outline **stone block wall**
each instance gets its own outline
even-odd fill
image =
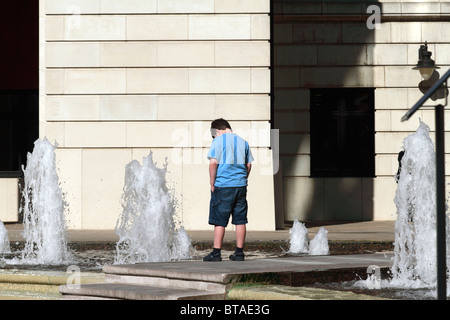
[[[397,185],[393,178],[398,169],[397,154],[401,150],[404,138],[419,127],[419,118],[430,126],[432,139],[434,139],[434,108],[425,108],[416,113],[408,122],[400,122],[401,117],[422,95],[418,87],[421,79],[419,72],[411,69],[417,64],[419,47],[427,40],[432,57],[441,68],[437,71],[442,75],[450,66],[449,51],[450,35],[444,31],[450,28],[448,1],[326,1],[305,1],[275,0],[274,5],[275,20],[274,27],[274,124],[280,131],[280,153],[283,181],[283,190],[277,193],[277,201],[283,203],[285,221],[289,222],[297,218],[302,221],[345,220],[396,220],[396,209],[393,201]],[[311,178],[310,163],[310,88],[375,88],[375,177],[351,178]],[[374,12],[366,10],[372,5],[378,6],[381,14],[378,28],[368,28],[367,21]],[[449,129],[450,113],[446,110],[446,129]],[[432,105],[443,102],[437,100],[426,103]],[[450,143],[447,139],[446,149],[449,153]]]
[[[274,229],[273,175],[263,173],[271,166],[270,137],[270,4],[268,0],[237,1],[223,0],[40,0],[40,15],[41,40],[40,63],[41,82],[40,109],[40,135],[58,143],[57,157],[61,180],[70,208],[69,224],[71,228],[96,229],[114,228],[121,209],[120,200],[124,183],[125,165],[134,159],[140,160],[151,151],[160,166],[168,162],[168,185],[174,190],[179,218],[187,229],[210,229],[207,223],[209,207],[209,183],[206,154],[211,141],[209,127],[211,120],[221,117],[229,120],[235,132],[248,139],[255,155],[256,161],[249,183],[250,220],[249,229],[270,230]]]

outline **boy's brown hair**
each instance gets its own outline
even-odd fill
[[[217,120],[212,121],[211,125],[211,129],[216,129],[220,130],[231,129],[231,127],[229,123],[225,119],[221,118],[219,119],[215,119]]]

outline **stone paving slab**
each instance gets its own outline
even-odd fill
[[[390,267],[392,263],[392,254],[376,254],[333,255],[321,256],[290,256],[275,258],[254,259],[240,262],[225,260],[218,262],[188,261],[142,263],[126,265],[107,265],[103,267],[106,279],[113,274],[112,282],[81,285],[80,288],[72,289],[65,286],[60,286],[60,291],[67,299],[80,299],[96,297],[114,299],[150,300],[217,299],[223,300],[231,288],[233,284],[261,279],[270,274],[276,277],[280,274],[287,274],[292,273],[301,278],[309,272],[318,273],[333,273],[340,270],[347,269],[351,271],[358,269],[366,270],[370,266],[376,265],[380,268]],[[191,282],[205,282],[224,286],[228,288],[224,290],[203,290],[185,286],[179,287],[179,283],[184,281]],[[173,282],[174,286],[155,285],[154,279],[162,279]],[[247,290],[240,294],[244,297],[260,296],[262,292],[253,292],[249,294]],[[122,277],[132,280],[125,283],[121,281]],[[294,294],[293,296],[305,298],[305,295]],[[231,291],[238,295],[240,291]],[[311,298],[315,295],[311,293]]]
[[[228,283],[240,275],[255,274],[290,272],[305,272],[344,269],[366,268],[373,265],[383,268],[392,266],[392,254],[382,253],[377,253],[373,254],[338,255],[332,256],[304,256],[257,259],[240,262],[232,261],[211,262],[195,261],[170,262],[166,263],[144,263],[129,265],[112,265],[104,266],[103,271],[106,273],[110,273],[126,275],[160,277],[173,278],[189,280],[207,281],[219,283]]]
[[[98,283],[94,284],[87,284],[82,286],[78,289],[71,289],[66,286],[60,286],[60,293],[69,295],[71,298],[80,297],[95,297],[113,299],[142,300],[194,300],[199,299],[203,300],[216,299],[224,300],[224,294],[210,291],[193,290],[177,288],[179,289],[172,288],[154,287],[136,284],[108,283]]]

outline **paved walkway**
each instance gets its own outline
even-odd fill
[[[331,241],[394,241],[394,227],[395,221],[369,221],[365,222],[356,222],[334,223],[322,226],[328,231],[327,238]],[[98,241],[117,241],[118,237],[113,230],[74,230],[68,229],[68,235],[69,241],[77,241],[75,242],[89,241],[93,242]],[[284,230],[268,231],[248,231],[246,240],[247,242],[262,241],[285,241],[289,239],[289,228]],[[21,224],[6,224],[10,241],[19,241],[23,240],[22,233],[23,228]],[[213,235],[213,228],[209,231],[187,231],[193,241],[212,241]],[[231,226],[227,230],[225,236],[225,241],[234,241],[234,232]],[[322,225],[307,228],[311,239],[314,236]]]

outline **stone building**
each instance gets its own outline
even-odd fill
[[[397,170],[397,155],[406,136],[417,128],[419,117],[434,130],[433,109],[422,110],[410,121],[403,123],[399,119],[420,97],[420,74],[412,69],[417,62],[417,50],[426,40],[441,73],[450,63],[450,35],[446,31],[450,26],[450,1],[309,0],[39,0],[2,2],[2,20],[4,33],[4,38],[10,49],[1,54],[5,62],[0,83],[2,134],[0,172],[0,219],[5,222],[18,222],[20,165],[26,163],[26,153],[32,151],[34,139],[46,137],[59,145],[56,151],[59,177],[69,208],[68,217],[69,229],[113,229],[121,210],[121,198],[126,164],[135,159],[140,160],[151,152],[160,167],[167,161],[167,180],[177,202],[177,213],[185,227],[192,230],[208,230],[209,183],[206,154],[211,141],[209,127],[211,120],[221,117],[229,119],[234,131],[250,142],[255,160],[248,188],[250,230],[275,230],[296,219],[304,221],[329,221],[394,220],[395,216],[394,198],[396,186],[393,176]]]
[[[445,1],[305,1],[285,0],[274,2],[274,82],[274,126],[280,130],[280,161],[282,165],[284,214],[288,222],[297,217],[301,221],[320,220],[396,220],[396,209],[393,201],[397,185],[393,178],[398,169],[398,154],[402,147],[404,138],[418,128],[420,118],[434,130],[434,108],[420,110],[413,118],[406,122],[399,121],[405,113],[423,94],[418,87],[422,79],[418,71],[412,70],[418,61],[418,50],[426,40],[433,59],[442,67],[436,72],[444,74],[450,63],[450,37],[445,30],[450,28],[450,3]],[[428,101],[427,106],[443,102],[439,101]]]

